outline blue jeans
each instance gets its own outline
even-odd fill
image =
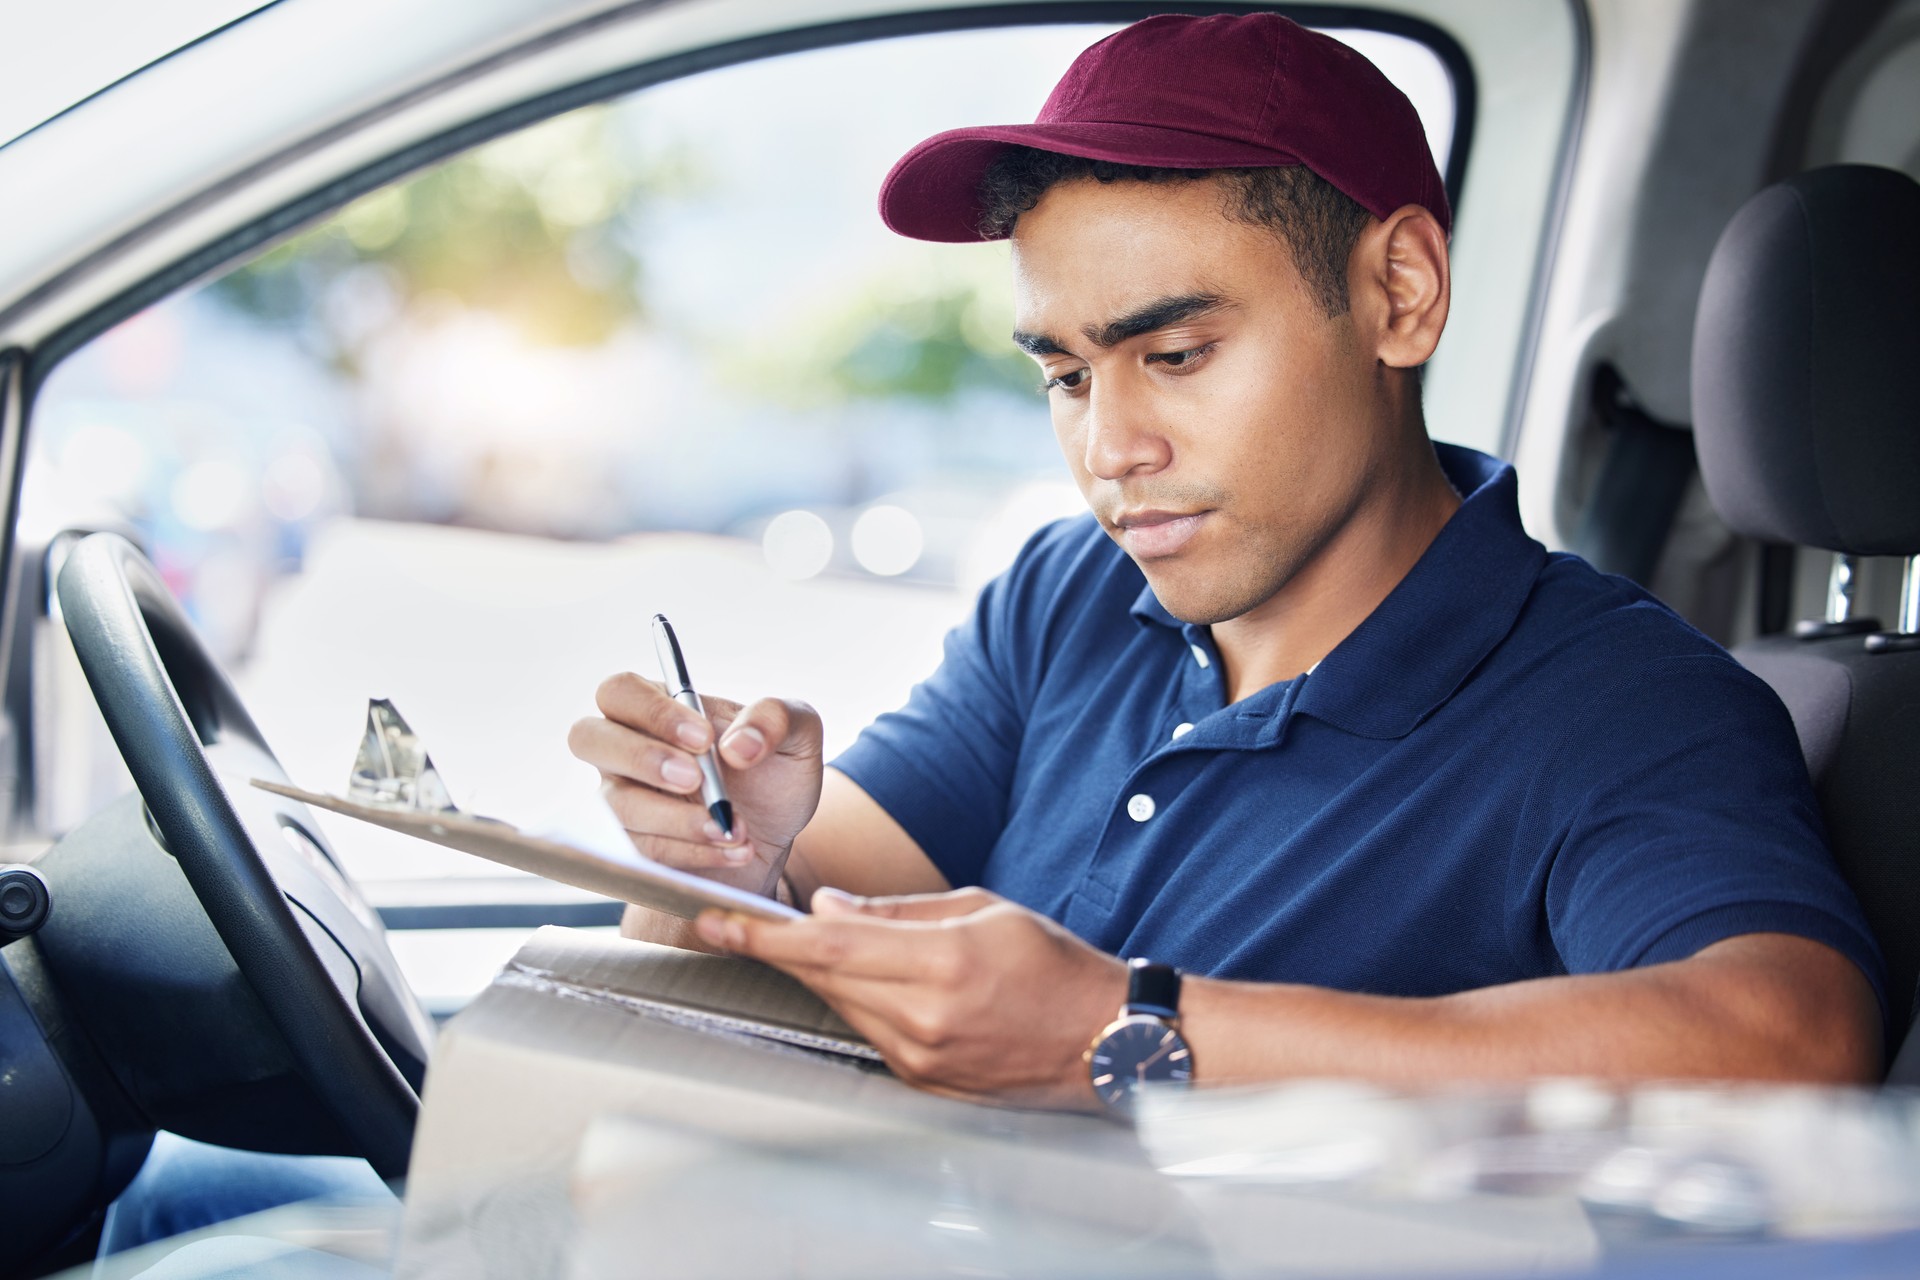
[[[274,1155],[216,1147],[162,1131],[137,1176],[109,1208],[103,1227],[99,1254],[103,1257],[265,1210],[305,1200],[323,1199],[336,1204],[392,1204],[395,1195],[362,1158]]]

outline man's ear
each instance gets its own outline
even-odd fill
[[[1435,217],[1422,206],[1406,205],[1363,232],[1350,260],[1350,291],[1355,319],[1374,340],[1377,359],[1390,368],[1412,368],[1431,358],[1446,323],[1450,302],[1450,275],[1447,239]]]

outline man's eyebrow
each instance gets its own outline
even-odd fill
[[[1110,348],[1136,337],[1233,307],[1235,303],[1222,295],[1211,293],[1196,293],[1156,299],[1103,325],[1087,326],[1083,331],[1089,340],[1103,348]]]
[[[1157,299],[1103,325],[1087,326],[1083,331],[1089,340],[1102,348],[1110,348],[1135,337],[1230,308],[1237,305],[1225,296],[1211,293],[1198,293]],[[1012,336],[1013,343],[1031,356],[1072,355],[1057,339],[1044,334],[1015,330]]]
[[[1041,356],[1070,354],[1054,339],[1045,335],[1016,329],[1012,335],[1012,340],[1016,346],[1030,355],[1037,357]]]

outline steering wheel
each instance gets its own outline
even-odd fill
[[[237,966],[283,1038],[303,1078],[381,1177],[393,1180],[405,1174],[432,1028],[402,976],[378,920],[343,873],[304,806],[249,786],[250,779],[288,780],[234,689],[146,557],[119,535],[96,532],[74,546],[58,577],[58,603],[85,678],[159,834]]]

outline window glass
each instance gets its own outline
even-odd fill
[[[801,696],[821,709],[833,752],[938,663],[941,636],[1040,523],[1082,509],[1052,438],[1033,363],[1013,348],[1005,245],[930,246],[892,236],[874,212],[879,181],[899,154],[928,134],[961,124],[1029,119],[1070,59],[1113,26],[1076,25],[928,35],[813,51],[717,70],[553,119],[371,195],[247,265],[125,322],[58,368],[37,405],[26,498],[31,529],[124,527],[142,542],[221,655],[296,782],[328,790],[342,786],[368,696],[390,696],[423,734],[463,806],[520,818],[591,785],[563,743],[604,673],[653,668],[646,620],[658,610],[675,619],[699,685],[713,694]],[[492,866],[335,820],[332,840],[362,880],[497,873]],[[1410,92],[1444,163],[1454,112],[1446,71],[1422,45],[1374,32],[1343,32]]]

